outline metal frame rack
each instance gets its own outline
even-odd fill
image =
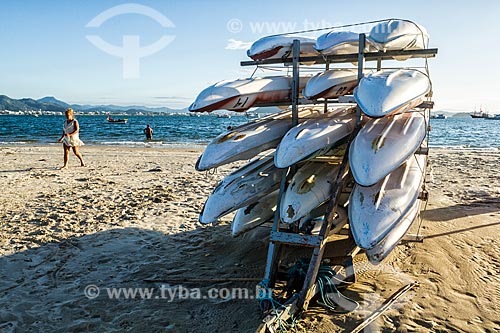
[[[276,284],[282,250],[286,246],[312,247],[313,251],[303,286],[300,292],[294,294],[282,305],[277,309],[269,309],[273,305],[268,303],[268,309],[258,332],[276,332],[281,322],[290,318],[300,311],[307,310],[310,301],[319,289],[316,280],[321,263],[324,258],[326,244],[334,238],[330,233],[332,223],[336,217],[336,212],[341,194],[350,191],[345,187],[352,182],[352,176],[343,177],[348,170],[348,155],[349,145],[361,128],[361,109],[357,105],[356,110],[357,121],[355,128],[348,140],[346,149],[340,165],[340,170],[332,188],[331,198],[328,204],[328,208],[318,235],[307,235],[297,233],[293,230],[282,228],[279,215],[281,198],[296,168],[292,166],[285,172],[280,185],[280,193],[270,236],[270,240],[264,278],[261,283],[263,294],[271,293]],[[292,65],[293,78],[292,83],[292,126],[296,126],[298,122],[299,88],[299,71],[300,63],[311,62],[318,64],[325,64],[328,70],[331,63],[345,63],[358,62],[358,82],[363,77],[364,61],[377,61],[377,70],[380,70],[382,61],[392,59],[396,56],[407,56],[413,58],[431,58],[436,56],[438,49],[430,49],[380,52],[365,52],[366,34],[360,34],[359,39],[359,53],[340,55],[309,57],[300,57],[300,40],[293,40],[292,58],[280,59],[267,59],[259,61],[242,61],[240,66],[248,66],[276,64]],[[355,282],[355,274],[353,266],[353,257],[360,251],[349,234],[350,245],[343,258],[344,264],[332,267],[337,274],[345,269],[345,276],[341,280],[346,283]],[[428,101],[421,104],[418,108],[429,109],[433,108],[433,102]],[[421,153],[427,154],[427,149],[421,149]],[[325,106],[329,101],[325,101]]]

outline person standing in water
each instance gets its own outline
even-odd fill
[[[79,126],[78,122],[74,117],[74,113],[72,109],[68,108],[65,112],[66,119],[63,126],[63,132],[61,138],[57,141],[63,143],[64,153],[64,164],[60,169],[67,169],[68,165],[69,156],[69,152],[71,148],[80,161],[82,168],[85,164],[82,156],[78,149],[79,146],[83,146],[84,144],[79,137]]]
[[[148,140],[151,140],[153,135],[153,130],[148,123],[145,129],[144,128],[144,132],[146,136],[147,141]]]

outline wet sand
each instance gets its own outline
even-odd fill
[[[61,171],[62,147],[39,147],[0,147],[0,328],[1,332],[254,332],[259,324],[259,307],[256,299],[167,299],[158,293],[168,282],[172,288],[180,283],[170,282],[187,278],[200,279],[182,285],[205,294],[212,288],[247,288],[254,291],[255,282],[217,282],[216,278],[262,278],[264,269],[269,229],[261,227],[239,238],[232,238],[230,234],[231,215],[215,226],[202,226],[196,221],[204,202],[217,182],[236,166],[232,165],[219,168],[215,174],[195,172],[194,165],[201,149],[150,149],[86,146],[81,149],[88,167],[79,168],[76,157],[70,155],[70,169]],[[425,235],[423,243],[403,241],[380,266],[371,266],[363,253],[356,257],[358,281],[343,293],[360,303],[360,309],[348,314],[332,314],[315,304],[298,323],[298,332],[350,331],[399,288],[415,280],[420,285],[409,292],[373,323],[368,331],[389,331],[420,332],[425,331],[492,332],[500,330],[500,234],[498,230],[500,223],[500,150],[485,151],[432,149],[428,181],[430,199],[421,224],[416,222],[409,232]],[[109,299],[106,288],[156,288],[151,299],[131,298]],[[86,286],[97,286],[100,290],[99,296],[91,299],[85,296]]]

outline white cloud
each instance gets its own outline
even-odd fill
[[[225,49],[232,50],[245,50],[249,49],[252,44],[252,42],[246,42],[233,39],[229,39]]]

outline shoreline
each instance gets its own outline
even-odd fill
[[[176,149],[180,150],[187,149],[199,149],[201,154],[205,148],[210,142],[200,143],[191,143],[187,142],[181,143],[177,143],[169,142],[171,143],[138,141],[131,143],[126,142],[106,143],[86,143],[91,141],[85,141],[85,145],[81,148],[85,149],[87,147],[95,148],[102,147],[110,147],[130,149]],[[498,147],[484,147],[450,146],[429,146],[429,150],[443,150],[458,151],[462,150],[470,152],[471,151],[477,151],[481,152],[486,151],[494,151],[492,152],[500,151],[500,143]],[[0,142],[0,148],[5,147],[5,148],[26,147],[56,147],[62,144],[55,142],[51,143],[29,142]]]
[[[70,153],[69,170],[57,170],[62,164],[62,148],[55,146],[0,147],[0,302],[5,305],[0,315],[0,330],[58,332],[78,331],[95,332],[128,330],[135,331],[195,332],[210,331],[254,331],[259,323],[259,305],[255,299],[178,299],[171,301],[152,299],[109,299],[104,289],[109,287],[160,288],[171,279],[195,278],[205,282],[182,284],[185,288],[198,287],[204,292],[212,288],[248,288],[255,291],[255,283],[232,282],[220,283],[209,279],[232,277],[251,279],[263,277],[268,245],[269,229],[264,226],[235,239],[230,234],[231,215],[224,217],[219,225],[202,226],[198,221],[198,215],[217,182],[234,169],[234,165],[219,166],[216,173],[196,172],[194,166],[202,149],[162,149],[84,146],[82,152],[88,167],[78,167],[78,159]],[[397,290],[410,281],[419,281],[419,286],[387,311],[371,326],[372,330],[405,331],[449,331],[468,332],[472,324],[486,332],[499,330],[500,295],[494,290],[500,283],[500,235],[497,231],[500,221],[500,175],[493,171],[500,162],[500,151],[480,151],[431,149],[427,183],[430,198],[420,231],[425,237],[423,243],[402,242],[380,266],[371,266],[363,253],[356,256],[357,282],[341,292],[360,303],[360,308],[352,313],[336,315],[315,304],[299,323],[298,332],[317,332],[351,330]],[[95,299],[85,298],[84,289],[90,285],[101,287],[101,294]],[[284,259],[291,263],[299,253],[291,252]],[[409,233],[417,232],[420,223],[414,223]]]

